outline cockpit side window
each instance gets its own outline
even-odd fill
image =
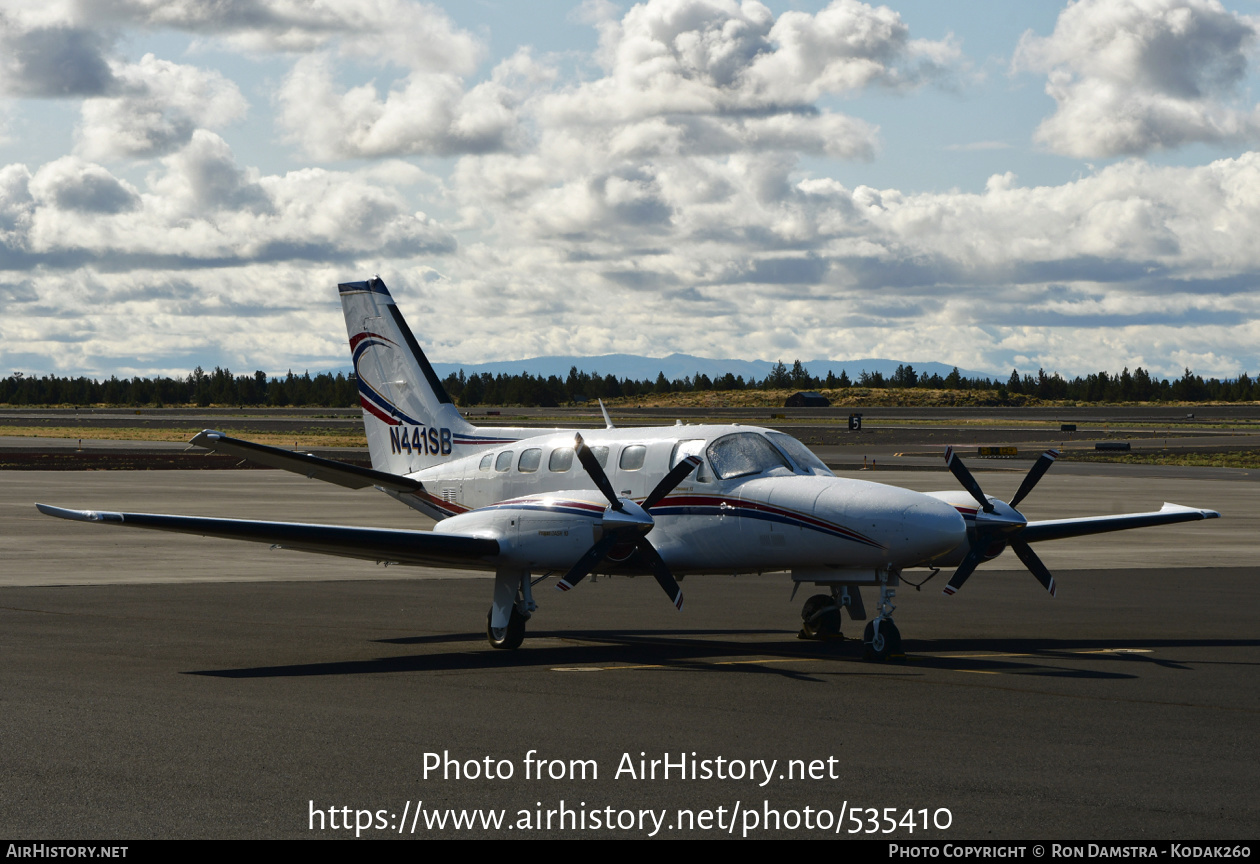
[[[817,456],[805,445],[797,439],[784,433],[776,432],[768,432],[767,437],[782,450],[805,471],[825,476],[835,476]]]
[[[708,459],[717,477],[724,480],[759,474],[789,474],[794,473],[789,461],[760,434],[752,432],[730,434],[717,439],[707,447]]]
[[[687,456],[695,455],[701,459],[701,463],[691,476],[696,482],[705,483],[712,482],[713,478],[703,458],[705,439],[690,439],[680,441],[675,444],[671,455],[669,464],[671,469]]]

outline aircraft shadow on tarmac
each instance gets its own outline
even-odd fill
[[[783,631],[745,630],[608,631],[592,630],[535,631],[524,650],[501,652],[486,647],[468,648],[465,643],[482,643],[480,634],[447,634],[375,641],[396,644],[426,645],[439,649],[422,654],[354,660],[213,670],[190,670],[187,674],[246,679],[257,678],[520,669],[559,669],[574,671],[609,669],[757,673],[816,683],[840,670],[811,665],[819,661],[844,665],[844,674],[900,674],[938,671],[971,671],[1032,676],[1085,679],[1130,679],[1153,667],[1192,672],[1197,660],[1182,661],[1152,654],[1196,648],[1255,648],[1260,640],[1234,639],[977,639],[905,640],[906,662],[870,665],[860,661],[861,647],[857,639],[826,643],[799,641]],[[772,637],[739,642],[722,636]],[[793,660],[801,661],[801,668],[793,668]],[[1260,665],[1240,659],[1244,665]]]
[[[722,636],[776,634],[782,635],[785,631],[781,630],[705,629],[677,629],[668,631],[652,630],[622,630],[615,631],[616,635],[632,639],[638,637],[657,637],[676,638],[686,636]],[[460,634],[437,634],[433,635],[374,640],[383,644],[427,644],[464,641],[477,642],[484,640],[484,635],[471,633]],[[586,631],[531,631],[530,638],[544,637],[577,639],[590,638]]]

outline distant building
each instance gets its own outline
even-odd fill
[[[830,401],[818,392],[810,392],[802,391],[791,395],[785,400],[784,407],[830,407]]]

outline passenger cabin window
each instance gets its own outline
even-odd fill
[[[717,477],[723,480],[760,474],[771,474],[778,475],[794,473],[789,461],[759,433],[743,432],[730,434],[717,439],[707,448],[708,459]]]
[[[493,461],[493,454],[485,454],[481,459],[478,468],[481,471],[489,471]]]
[[[603,469],[607,467],[609,452],[609,448],[606,446],[594,446],[589,448],[599,464]]]
[[[776,432],[768,432],[767,437],[782,450],[804,471],[826,476],[835,476],[818,457],[801,442],[793,437],[784,433]]]
[[[511,450],[499,453],[495,461],[495,470],[498,472],[505,472],[511,469],[514,454]]]
[[[565,446],[552,451],[549,458],[548,466],[550,471],[559,473],[568,471],[572,466],[574,455],[574,450],[570,447]]]
[[[619,468],[623,470],[638,470],[642,468],[644,464],[646,453],[646,445],[632,445],[624,448],[621,453],[619,459]]]
[[[518,462],[518,471],[522,473],[532,473],[537,471],[541,462],[541,449],[537,448],[531,448],[523,451]]]
[[[696,482],[705,483],[712,482],[712,476],[703,458],[705,439],[691,439],[677,442],[674,447],[670,459],[670,468],[675,467],[681,460],[687,456],[693,455],[701,458],[701,463],[696,470],[690,477],[694,478]]]

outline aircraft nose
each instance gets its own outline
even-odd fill
[[[886,549],[887,563],[900,567],[908,567],[929,562],[956,549],[966,541],[966,524],[962,516],[953,506],[927,495],[898,487],[864,483],[854,489],[839,485],[823,493],[818,502],[819,508],[836,514],[848,525]]]

